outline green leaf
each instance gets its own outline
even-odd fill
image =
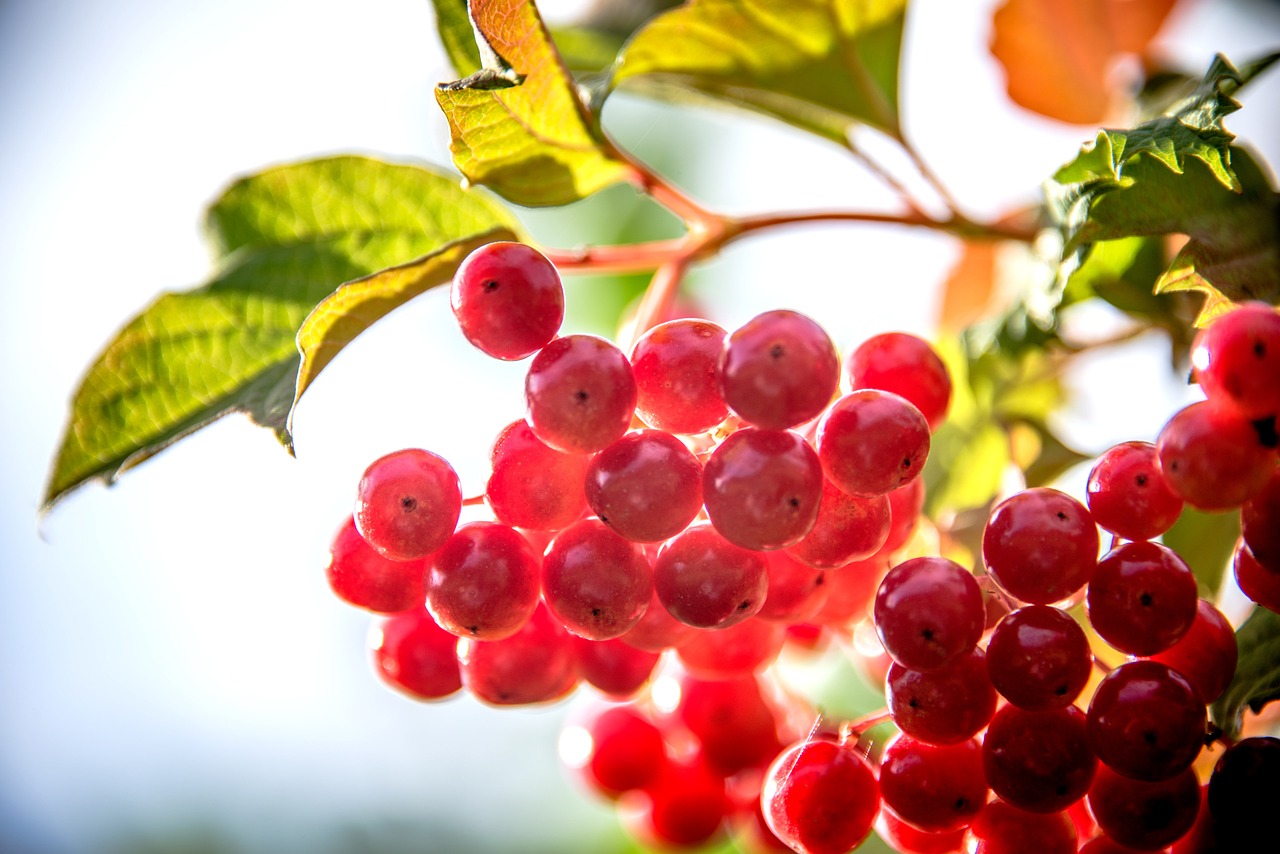
[[[470,6],[473,22],[485,45],[483,69],[470,77],[438,87],[435,94],[450,126],[454,163],[470,182],[488,186],[511,202],[531,206],[565,205],[630,177],[632,172],[605,141],[591,113],[585,107],[533,4],[527,0],[473,0]]]
[[[1258,606],[1236,632],[1239,656],[1235,674],[1227,689],[1211,708],[1212,718],[1228,738],[1234,739],[1238,737],[1243,726],[1245,710],[1258,714],[1267,703],[1280,698],[1280,615]]]
[[[1247,151],[1231,145],[1232,135],[1222,127],[1222,119],[1240,107],[1230,96],[1279,57],[1273,54],[1238,71],[1219,56],[1195,92],[1164,115],[1130,130],[1105,130],[1057,173],[1046,189],[1050,208],[1062,232],[1064,247],[1063,275],[1070,276],[1087,257],[1096,242],[1136,236],[1186,234],[1190,241],[1156,284],[1155,291],[1200,290],[1207,296],[1200,320],[1201,324],[1224,308],[1224,302],[1251,299],[1280,301],[1280,201],[1266,174]]]
[[[429,255],[451,243],[512,226],[511,216],[493,200],[461,188],[455,178],[416,166],[388,164],[362,157],[338,157],[273,168],[232,184],[207,214],[210,241],[222,257],[210,281],[195,290],[165,294],[126,325],[89,368],[72,400],[70,416],[44,495],[45,508],[91,478],[108,481],[192,431],[229,412],[243,411],[290,443],[287,424],[301,358],[294,338],[311,309],[341,284],[394,264]]]
[[[1202,596],[1213,598],[1220,586],[1222,578],[1240,534],[1240,516],[1238,512],[1206,513],[1187,505],[1173,527],[1162,536],[1163,543],[1178,553],[1193,571],[1200,586]]]
[[[458,75],[464,77],[474,73],[482,67],[482,61],[468,13],[466,0],[432,0],[436,15],[437,31],[446,54]]]
[[[852,125],[867,124],[896,138],[900,137],[899,64],[907,0],[693,0],[656,18],[636,33],[620,56],[614,75],[614,85],[630,84],[663,97],[680,98],[691,92],[764,113],[847,146]]]

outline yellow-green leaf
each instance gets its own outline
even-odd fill
[[[436,15],[437,31],[446,54],[455,71],[462,77],[480,70],[482,62],[468,14],[466,0],[432,0]]]
[[[273,168],[234,183],[211,208],[208,217],[209,237],[221,258],[209,282],[193,290],[163,295],[124,327],[91,365],[72,399],[70,415],[44,497],[45,507],[92,478],[108,480],[201,426],[231,411],[243,411],[290,443],[286,422],[293,401],[300,356],[294,339],[308,312],[340,284],[474,236],[512,227],[510,215],[494,200],[463,189],[455,178],[416,166],[389,164],[362,157],[336,157]]]
[[[487,186],[512,202],[530,206],[563,205],[629,178],[633,170],[613,153],[590,114],[580,101],[574,81],[561,60],[534,5],[528,0],[471,0],[471,18],[484,43],[484,68],[470,77],[438,87],[435,94],[450,126],[454,163],[470,182]]]
[[[865,123],[895,137],[899,137],[899,64],[907,1],[901,0],[692,0],[683,6],[659,16],[639,30],[623,50],[614,73],[614,85],[631,84],[659,95],[678,98],[692,91],[732,105],[754,109],[847,146],[851,126]]]

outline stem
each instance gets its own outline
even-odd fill
[[[633,324],[630,331],[630,339],[622,348],[625,352],[629,352],[633,344],[642,335],[671,313],[681,280],[688,265],[688,258],[675,258],[664,263],[657,268],[642,298]]]
[[[840,728],[840,741],[847,741],[851,739],[860,739],[865,732],[883,724],[892,722],[892,714],[887,708],[883,708],[853,720],[844,722]]]
[[[954,218],[964,219],[960,213],[960,207],[957,201],[946,186],[909,141],[903,136],[899,136],[898,141],[904,151],[908,156],[917,170],[951,212]]]
[[[479,506],[484,504],[485,498],[484,494],[465,498],[462,502],[462,506]]]
[[[681,258],[691,258],[697,251],[699,242],[688,235],[682,238],[620,245],[586,246],[574,249],[542,248],[543,253],[561,272],[583,272],[604,273],[639,272],[653,270],[662,265]]]
[[[856,222],[889,224],[932,229],[971,239],[1002,239],[1031,243],[1036,237],[1035,230],[999,224],[980,224],[955,216],[945,219],[937,219],[919,212],[900,214],[854,211],[831,210],[759,215],[735,220],[726,242],[751,232],[784,226],[818,222]]]
[[[850,138],[846,144],[846,148],[859,163],[888,187],[897,194],[910,213],[923,216],[923,212],[908,189],[900,180],[877,161],[873,159]]]
[[[1093,655],[1093,661],[1094,667],[1101,672],[1104,676],[1111,673],[1115,668],[1104,662],[1097,655]]]

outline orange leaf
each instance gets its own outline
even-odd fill
[[[995,276],[997,244],[992,241],[965,241],[961,254],[949,272],[942,285],[938,325],[943,332],[959,331],[986,315],[995,290]]]

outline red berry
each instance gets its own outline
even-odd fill
[[[620,638],[598,641],[575,637],[574,646],[583,679],[610,699],[623,700],[633,697],[649,683],[660,658],[661,653],[642,650],[630,645]]]
[[[1090,623],[1102,638],[1115,648],[1133,655],[1153,655],[1170,647],[1186,634],[1195,619],[1198,588],[1194,574],[1176,552],[1160,544],[1143,541],[1122,544],[1103,557],[1089,582],[1086,599]]]
[[[531,355],[549,342],[559,330],[564,314],[564,293],[559,273],[549,259],[528,245],[510,242],[494,242],[475,249],[459,266],[453,278],[450,296],[452,309],[464,335],[477,348],[499,360],[519,360]]]
[[[1084,688],[1093,670],[1093,660],[1087,637],[1078,623],[1063,611],[1048,606],[1032,605],[1014,611],[1003,617],[997,625],[988,643],[986,657],[990,678],[997,691],[1015,706],[1032,712],[1069,706]]]
[[[423,606],[398,614],[374,626],[369,635],[376,673],[389,685],[416,699],[435,700],[451,696],[461,688],[461,680],[456,653],[457,637],[438,626]]]
[[[591,335],[571,335],[556,339],[543,348],[531,362],[526,378],[527,419],[535,434],[547,445],[563,452],[583,454],[599,451],[621,438],[630,426],[636,402],[636,387],[631,367],[624,354],[608,341]]]
[[[757,616],[762,619],[778,621],[786,624],[805,622],[813,619],[828,599],[830,588],[827,572],[800,562],[783,551],[766,552],[768,580],[768,591],[765,602]]]
[[[1000,709],[991,721],[983,742],[983,765],[987,782],[999,797],[1018,808],[1037,813],[1051,813],[1065,809],[1088,793],[1098,763],[1087,741],[1085,715],[1074,706],[1033,713],[1008,704]]]
[[[1155,445],[1143,442],[1127,442],[1112,447],[1099,457],[1090,473],[1087,488],[1088,508],[1098,525],[1122,538],[1132,540],[1149,540],[1167,531],[1177,520],[1183,510],[1183,501],[1167,484],[1161,474]]]
[[[657,595],[665,609],[679,621],[700,628],[724,628],[747,619],[761,609],[767,592],[767,566],[762,553],[746,549],[729,542],[711,524],[695,524],[662,546],[654,565],[654,581]]]
[[[1255,420],[1280,413],[1280,315],[1273,307],[1262,302],[1245,302],[1218,318],[1198,334],[1192,347],[1191,356],[1195,377],[1208,398],[1230,406],[1245,420]]]
[[[816,519],[812,529],[797,543],[787,549],[788,554],[814,567],[837,568],[853,562],[866,559],[877,553],[884,545],[891,528],[890,501],[886,496],[855,496],[844,492],[824,478],[821,498]]]
[[[1205,704],[1213,703],[1226,689],[1235,673],[1238,656],[1238,647],[1234,630],[1223,614],[1207,600],[1199,599],[1196,616],[1190,629],[1176,644],[1153,656],[1154,660],[1164,663],[1180,673],[1190,681]]]
[[[657,430],[641,430],[629,433],[600,452],[592,460],[585,477],[585,489],[587,501],[600,520],[626,539],[641,543],[654,543],[670,538],[686,528],[702,508],[702,466],[690,450],[671,434]]]
[[[936,430],[945,417],[951,397],[952,383],[946,366],[931,345],[915,336],[899,332],[891,332],[874,336],[861,344],[849,355],[845,365],[850,389],[873,388],[894,393],[910,401],[924,416],[931,430]]]
[[[768,825],[775,834],[799,854],[842,854],[859,845],[869,834],[880,806],[880,792],[875,775],[867,761],[853,744],[841,743],[825,737],[817,737],[791,746],[776,757],[766,774],[761,799]]]
[[[542,594],[545,604],[571,633],[593,640],[604,640],[622,635],[636,624],[647,607],[653,592],[653,576],[649,560],[638,546],[619,536],[597,519],[587,519],[576,523],[558,534],[548,548],[542,562]]]
[[[572,637],[544,607],[538,607],[529,619],[515,634],[500,640],[488,641],[463,638],[457,644],[463,684],[480,702],[495,706],[542,704],[556,701],[570,694],[579,682],[579,676]]]
[[[1272,737],[1250,737],[1230,747],[1218,760],[1208,782],[1207,803],[1212,816],[1215,835],[1224,850],[1233,851],[1255,850],[1261,841],[1272,837],[1275,816],[1272,811],[1280,801],[1280,739]]]
[[[442,627],[458,636],[493,641],[514,635],[527,621],[538,604],[540,560],[526,538],[510,527],[498,523],[476,522],[463,525],[434,556],[427,577],[427,605],[432,615]]]
[[[373,549],[359,533],[352,518],[348,517],[335,536],[330,549],[326,575],[333,592],[345,602],[378,613],[397,613],[421,606],[425,600],[425,575],[427,566],[424,560],[397,561],[386,558]]]
[[[721,393],[725,402],[742,419],[755,426],[771,430],[782,430],[799,425],[820,415],[837,389],[839,380],[839,360],[834,347],[826,333],[815,321],[794,311],[776,310],[762,313],[728,336],[721,356],[719,375]]]
[[[677,655],[683,665],[693,674],[707,679],[723,679],[750,675],[770,665],[780,652],[786,637],[785,627],[776,622],[749,619],[724,628],[697,632],[689,639],[676,647]]]
[[[712,770],[699,756],[668,761],[657,779],[642,789],[626,793],[620,802],[620,815],[629,831],[653,847],[664,848],[692,848],[705,844],[717,836],[731,807],[726,791],[724,779]]]
[[[359,484],[354,514],[356,527],[364,538],[382,555],[390,559],[405,561],[423,558],[440,548],[454,530],[460,516],[462,497],[458,477],[448,462],[436,454],[421,449],[406,449],[380,457],[366,469]]]
[[[782,548],[798,542],[812,529],[818,514],[823,482],[822,469],[817,456],[800,435],[790,431],[747,428],[734,433],[718,446],[707,461],[703,471],[702,495],[710,521],[727,540],[743,548],[762,550]]]
[[[1188,405],[1174,415],[1161,430],[1157,442],[1158,456],[1162,473],[1169,486],[1187,502],[1200,509],[1213,512],[1238,507],[1260,492],[1274,473],[1276,462],[1276,451],[1262,444],[1257,431],[1252,424],[1224,407],[1216,407],[1208,400]]]
[[[840,398],[827,411],[817,429],[818,455],[827,477],[840,489],[853,495],[882,495],[909,484],[922,470],[930,448],[930,432],[924,416],[907,400],[892,393],[871,389],[862,389]]]
[[[1205,706],[1190,682],[1180,673],[1157,661],[1139,660],[1120,665],[1101,681],[1091,701],[1087,717],[1087,732],[1089,744],[1095,755],[1113,770],[1127,777],[1149,781],[1167,780],[1187,769],[1199,754],[1204,742],[1207,716]]]
[[[1243,540],[1237,542],[1233,558],[1233,570],[1235,579],[1241,591],[1251,600],[1263,607],[1280,614],[1280,571],[1275,571],[1259,562]]]
[[[698,629],[675,618],[663,605],[657,594],[655,582],[655,591],[648,606],[637,624],[619,639],[638,649],[650,652],[659,652],[676,646],[694,636]]]
[[[719,773],[727,776],[768,762],[786,746],[779,736],[780,710],[765,694],[756,678],[749,675],[723,679],[702,679],[687,675],[679,680],[679,698],[673,716],[697,738],[705,761]]]
[[[1017,493],[999,504],[993,511],[983,532],[983,559],[993,580],[1015,599],[1032,604],[1050,604],[1064,600],[1084,586],[1093,574],[1098,560],[1099,538],[1097,528],[1087,509],[1070,496],[1051,488],[1033,488]]]
[[[1063,812],[1039,814],[1021,810],[1001,800],[994,800],[988,804],[971,826],[965,850],[971,854],[1026,854],[1031,851],[1037,854],[1076,854],[1077,832],[1070,818]]]
[[[895,662],[890,665],[885,681],[887,704],[895,723],[901,731],[923,742],[940,745],[954,744],[973,737],[991,722],[997,703],[997,694],[989,679],[984,653],[979,647],[946,667],[928,672],[908,670]]]
[[[904,562],[892,568],[880,584],[874,604],[874,617],[878,635],[886,651],[902,666],[917,670],[932,670],[941,668],[972,650],[983,633],[985,622],[985,610],[981,590],[974,576],[955,562],[939,557],[919,557]]]
[[[561,760],[591,790],[607,798],[615,798],[625,792],[649,785],[658,779],[667,761],[662,735],[655,724],[631,706],[597,706],[565,725],[559,737],[559,752]]]
[[[582,517],[588,510],[584,490],[584,478],[592,458],[582,455],[565,453],[550,448],[537,437],[524,419],[506,426],[494,442],[490,457],[492,472],[487,484],[485,498],[497,520],[511,526],[542,531],[559,531]]]
[[[631,356],[638,392],[636,412],[648,426],[674,433],[692,434],[711,430],[728,416],[728,408],[719,391],[718,365],[726,333],[720,326],[705,320],[681,319],[659,324],[644,334],[636,343]]]
[[[1280,573],[1280,469],[1276,469],[1261,491],[1241,506],[1241,523],[1243,539],[1256,559],[1274,572]]]
[[[982,747],[976,740],[970,739],[946,746],[931,745],[900,734],[888,744],[880,758],[880,785],[884,804],[916,828],[935,832],[956,830],[968,825],[987,803],[989,791],[983,769]]]
[[[1193,826],[1200,806],[1200,786],[1194,769],[1188,768],[1169,779],[1156,782],[1148,782],[1131,779],[1116,773],[1105,766],[1100,767],[1088,797],[1089,806],[1100,829],[1115,842],[1143,851],[1158,850],[1183,837]]]

